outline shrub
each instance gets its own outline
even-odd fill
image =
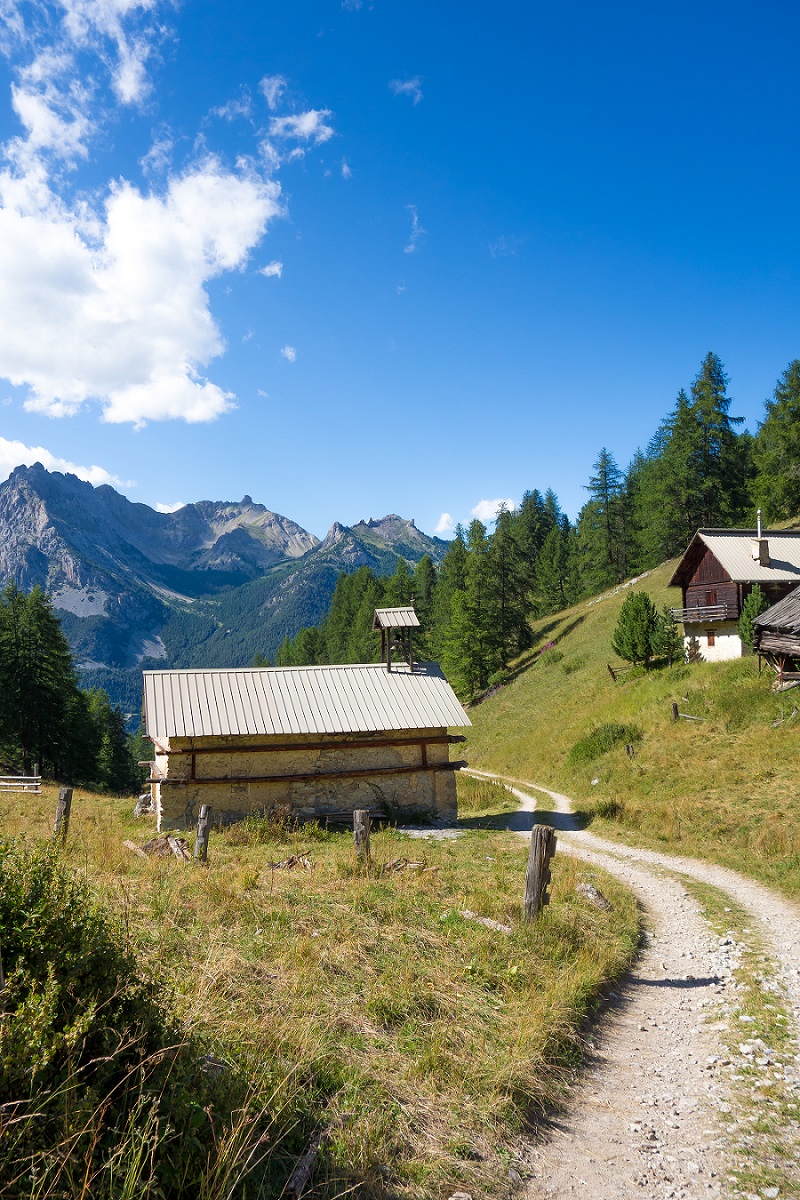
[[[607,723],[595,728],[587,735],[574,744],[567,757],[567,762],[571,765],[576,766],[590,762],[621,743],[638,744],[642,739],[642,732],[637,726],[614,723]]]
[[[743,643],[752,651],[754,644],[753,619],[763,613],[770,606],[769,601],[759,585],[755,584],[743,602],[738,625],[738,633]]]
[[[37,1177],[41,1194],[79,1194],[81,1180],[92,1179],[92,1197],[114,1197],[120,1173],[147,1172],[162,1196],[178,1195],[184,1184],[198,1181],[205,1166],[210,1119],[203,1106],[211,1097],[200,1067],[200,1050],[186,1043],[154,984],[141,978],[121,934],[84,883],[66,867],[56,846],[0,842],[0,925],[6,986],[5,1014],[0,1027],[0,1088],[6,1115],[0,1143],[0,1191],[4,1196],[24,1175]],[[140,1150],[151,1138],[158,1147],[158,1156]],[[133,1156],[126,1166],[122,1161],[127,1148]]]

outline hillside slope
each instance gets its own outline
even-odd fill
[[[548,785],[570,795],[595,830],[628,840],[707,858],[774,884],[789,894],[800,895],[800,756],[794,691],[777,696],[770,691],[772,673],[765,670],[759,679],[756,659],[629,672],[613,683],[605,664],[616,661],[610,641],[627,588],[584,603],[535,625],[535,647],[516,664],[514,681],[472,709],[466,756],[472,766]],[[633,586],[648,591],[657,605],[680,603],[678,591],[666,587],[674,564],[665,564]],[[600,753],[587,737],[604,724],[628,727],[611,749]],[[672,723],[672,702],[683,712],[702,719]],[[634,746],[634,758],[626,754],[625,743]]]

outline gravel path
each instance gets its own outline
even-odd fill
[[[568,797],[535,785],[482,772],[469,772],[509,783],[523,807],[509,819],[509,827],[527,838],[534,816],[558,829],[559,847],[614,874],[632,888],[644,907],[647,933],[641,956],[611,999],[610,1011],[595,1033],[595,1044],[571,1112],[551,1126],[549,1138],[534,1149],[534,1178],[527,1200],[556,1200],[576,1196],[602,1200],[686,1200],[734,1195],[728,1176],[725,1116],[730,1110],[728,1058],[719,1038],[725,1022],[708,1019],[736,1006],[734,973],[740,952],[734,938],[721,938],[709,929],[698,907],[673,872],[719,887],[745,909],[769,956],[794,1022],[796,1049],[800,1041],[800,910],[763,886],[728,870],[696,860],[616,844],[577,828]],[[800,1088],[799,1058],[784,1076],[790,1091]],[[753,1200],[790,1193],[768,1189]]]

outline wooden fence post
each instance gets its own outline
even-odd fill
[[[210,821],[211,805],[204,804],[200,806],[196,832],[196,838],[194,850],[194,859],[201,862],[206,862],[208,853],[208,845],[210,830]]]
[[[536,823],[532,828],[528,863],[526,872],[523,911],[524,920],[530,923],[539,913],[541,908],[550,902],[546,889],[551,877],[549,862],[555,853],[556,843],[555,831],[550,827]]]
[[[354,840],[356,856],[369,860],[370,856],[370,836],[371,820],[369,810],[358,809],[353,811]]]
[[[53,831],[54,837],[60,837],[62,841],[66,841],[69,826],[73,789],[69,787],[60,787]]]
[[[679,711],[677,703],[673,702],[671,707],[672,709],[672,719],[673,723],[677,723],[679,716]]]

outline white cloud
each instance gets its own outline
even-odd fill
[[[142,424],[158,420],[211,421],[235,406],[235,396],[207,377],[208,366],[226,350],[222,333],[211,311],[207,283],[225,273],[242,269],[271,221],[284,212],[279,184],[272,178],[282,158],[268,138],[257,146],[261,161],[240,157],[233,168],[211,153],[174,170],[175,147],[170,131],[162,126],[140,165],[152,181],[147,189],[119,176],[93,191],[74,189],[79,199],[69,200],[64,169],[75,170],[88,155],[97,132],[107,130],[118,105],[140,105],[149,94],[148,69],[168,31],[162,18],[171,0],[61,0],[55,4],[0,0],[0,52],[6,52],[12,77],[12,101],[21,131],[0,146],[0,377],[27,391],[26,409],[53,417],[70,416],[87,404],[97,404],[105,422]],[[333,137],[327,108],[268,119],[274,140],[299,143],[288,157]],[[286,83],[279,75],[261,81],[261,91],[270,109],[280,102]],[[251,99],[246,94],[217,111],[222,116],[246,115]],[[261,271],[279,278],[282,266],[276,259]]]
[[[446,536],[454,530],[455,526],[455,521],[451,514],[447,512],[443,512],[440,517],[434,530],[434,534]]]
[[[164,195],[144,194],[124,180],[112,187],[104,208],[87,227],[85,214],[69,211],[46,187],[38,205],[19,204],[13,180],[0,174],[0,375],[30,390],[25,408],[52,416],[70,416],[91,399],[101,402],[104,421],[135,423],[178,417],[189,422],[209,421],[233,407],[233,396],[201,376],[202,368],[225,349],[222,336],[210,312],[206,281],[242,265],[264,232],[268,220],[280,212],[278,185],[245,171],[235,174],[212,157],[170,181]]]
[[[341,163],[341,174],[344,179],[350,179],[352,176],[352,170],[349,165],[344,158]]]
[[[342,0],[341,6],[344,11],[359,11],[362,7],[363,0]]]
[[[283,262],[276,260],[274,260],[263,267],[259,269],[259,273],[267,277],[272,277],[281,278],[283,270]]]
[[[405,209],[410,213],[412,226],[409,239],[403,251],[407,254],[414,253],[418,246],[420,239],[424,236],[427,231],[421,226],[416,205],[407,205]]]
[[[47,470],[73,474],[96,486],[100,484],[109,484],[116,487],[133,487],[133,481],[124,481],[98,465],[82,466],[57,456],[42,446],[28,446],[21,442],[8,440],[0,436],[0,480],[6,479],[14,468],[21,465],[30,466],[39,461]]]
[[[397,79],[391,80],[388,85],[394,96],[407,95],[411,97],[414,105],[418,104],[423,98],[423,93],[421,89],[422,79],[419,75],[411,78],[403,80]]]
[[[250,118],[252,114],[252,101],[250,95],[243,91],[239,98],[229,100],[226,104],[215,108],[211,110],[212,115],[224,120],[231,122],[239,118]]]
[[[297,355],[296,347],[286,344],[281,348],[280,353],[288,362],[293,363],[296,361]]]
[[[292,138],[309,142],[315,145],[323,143],[333,136],[334,130],[326,121],[332,114],[330,110],[326,109],[319,110],[311,109],[302,113],[272,118],[270,122],[270,133],[275,137],[287,139]]]
[[[173,513],[186,506],[186,502],[178,502],[171,504],[159,502],[155,504],[155,510],[160,513],[169,514]]]
[[[485,500],[481,500],[472,508],[471,515],[484,523],[494,521],[501,506],[505,505],[507,509],[512,510],[516,508],[516,503],[512,498],[501,499]]]
[[[492,257],[513,257],[517,256],[519,249],[524,244],[524,239],[516,235],[502,235],[489,244],[489,250]]]
[[[280,75],[266,76],[260,81],[259,88],[264,96],[269,108],[274,111],[277,107],[281,97],[286,89],[286,81],[284,77]]]

